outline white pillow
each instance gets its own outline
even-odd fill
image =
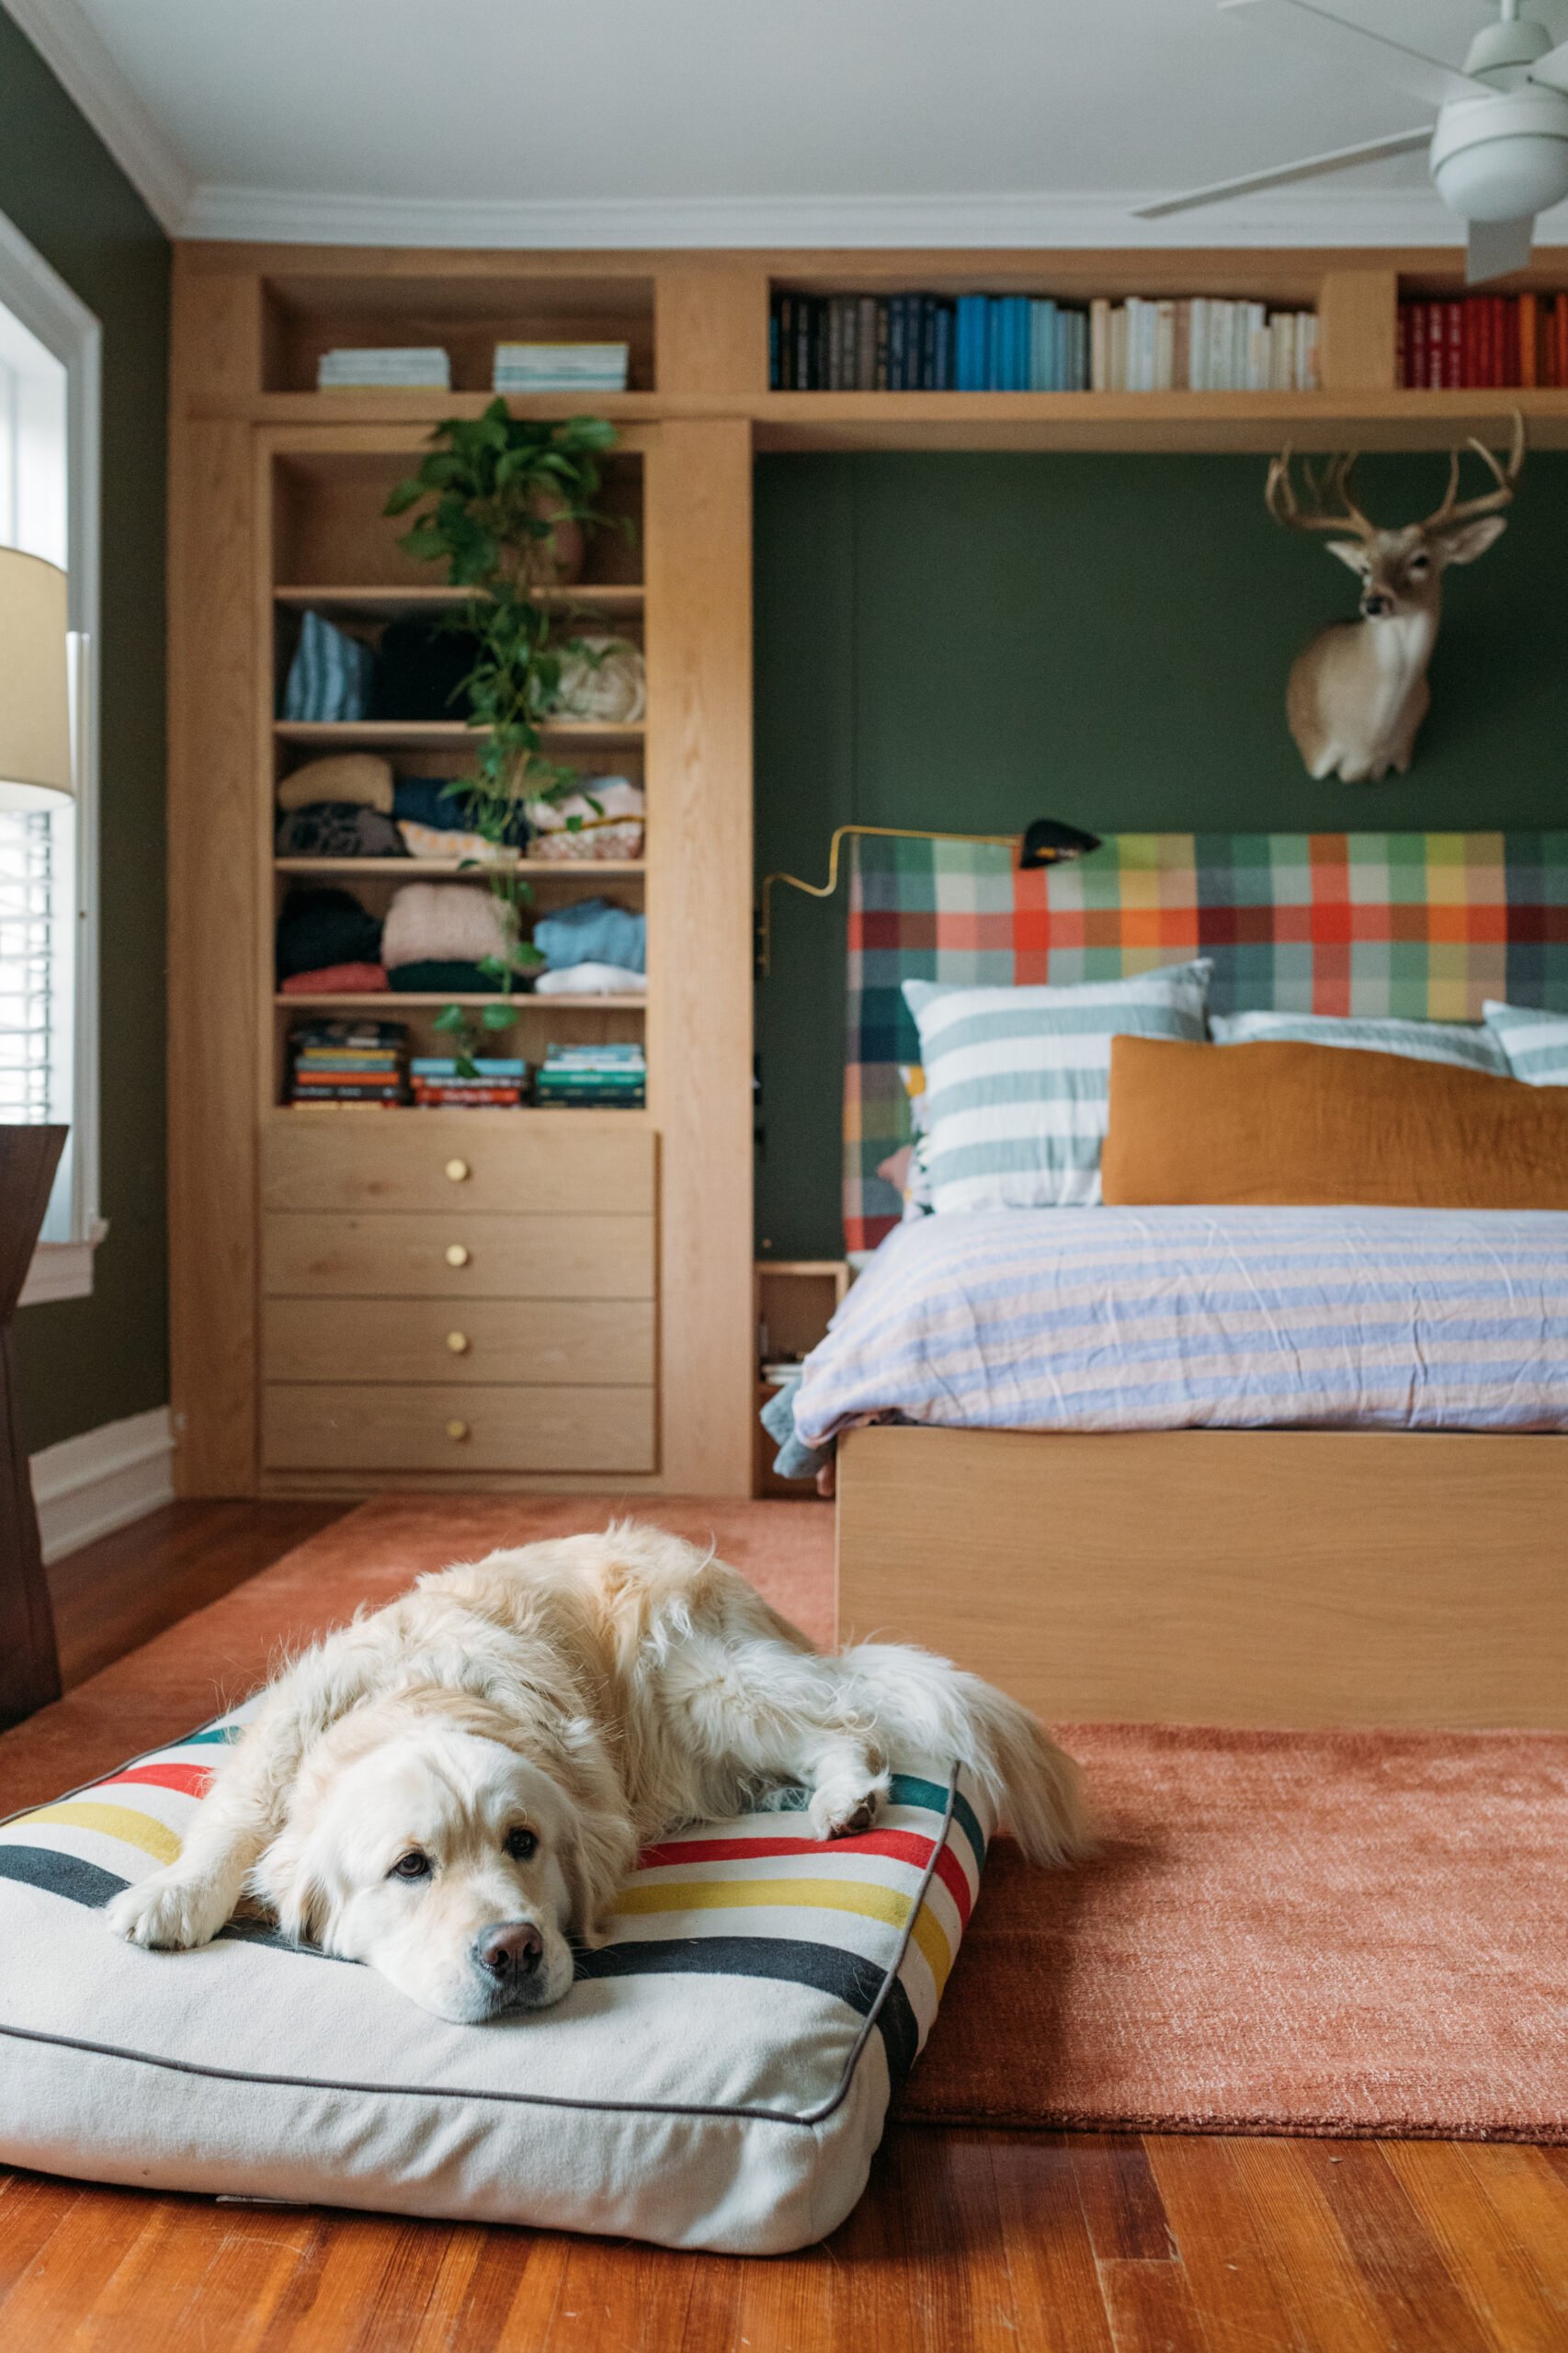
[[[892,2097],[926,2040],[975,1895],[991,1821],[966,1774],[917,1765],[898,1773],[878,1831],[828,1846],[800,1836],[788,1809],[685,1832],[644,1854],[622,1897],[614,1942],[581,1958],[579,1982],[553,2010],[480,2026],[451,2025],[422,2011],[371,1971],[289,1945],[271,1931],[239,1926],[195,1953],[151,1953],[114,1938],[94,1909],[176,1852],[215,1753],[249,1708],[70,1797],[0,1824],[0,2162],[101,2181],[635,2236],[665,2245],[755,2255],[796,2249],[832,2230],[859,2199]]]
[[[1405,1017],[1344,1017],[1271,1010],[1256,1010],[1210,1018],[1214,1042],[1223,1045],[1269,1040],[1307,1042],[1353,1050],[1379,1051],[1414,1059],[1472,1068],[1496,1075],[1508,1075],[1508,1062],[1499,1043],[1483,1024],[1451,1024]]]
[[[1206,1037],[1206,993],[1212,962],[1202,960],[1117,981],[1053,986],[956,987],[906,980],[902,989],[919,1030],[926,1083],[926,1157],[936,1212],[1090,1205],[1100,1201],[1100,1161],[1107,1125],[1111,1038],[1119,1033],[1200,1041]]]
[[[1568,1085],[1568,1014],[1515,1006],[1500,1001],[1488,1001],[1483,1006],[1487,1026],[1496,1038],[1513,1076],[1534,1086]]]

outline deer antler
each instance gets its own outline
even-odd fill
[[[1300,530],[1352,530],[1364,540],[1374,537],[1377,528],[1350,498],[1349,483],[1358,453],[1339,454],[1327,459],[1319,476],[1305,460],[1302,465],[1303,486],[1308,504],[1304,510],[1297,499],[1291,476],[1292,453],[1289,446],[1271,461],[1266,483],[1266,504],[1272,517],[1283,527]]]
[[[1449,476],[1443,501],[1421,527],[1427,531],[1440,530],[1499,509],[1512,501],[1525,458],[1525,429],[1522,413],[1515,411],[1510,453],[1506,467],[1477,437],[1470,437],[1465,446],[1476,452],[1492,472],[1496,487],[1464,502],[1456,501],[1463,449],[1455,449],[1449,452]]]

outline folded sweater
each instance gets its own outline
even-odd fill
[[[391,817],[393,812],[394,779],[391,763],[381,756],[367,753],[346,753],[309,761],[282,779],[276,790],[278,809],[286,813],[326,802],[363,804]]]
[[[346,963],[375,963],[381,961],[381,926],[349,892],[333,886],[290,890],[278,916],[276,934],[277,971],[280,983],[296,974]]]
[[[403,858],[409,854],[399,827],[381,811],[369,805],[349,801],[324,801],[285,812],[278,821],[276,849],[279,857],[347,858]]]
[[[597,962],[642,972],[646,961],[646,917],[597,896],[570,904],[534,923],[533,942],[551,968]]]
[[[477,963],[488,957],[506,957],[516,939],[515,925],[508,910],[483,883],[411,882],[398,889],[390,903],[382,939],[382,961],[390,971],[415,961],[456,961]]]

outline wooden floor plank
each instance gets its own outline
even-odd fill
[[[1173,2259],[1111,2258],[1100,2261],[1098,2271],[1116,2353],[1209,2353],[1209,2345],[1183,2267]],[[1273,2347],[1253,2347],[1253,2353],[1275,2353]]]
[[[1439,2245],[1413,2206],[1381,2144],[1370,2142],[1301,2143],[1304,2160],[1326,2200],[1352,2257],[1369,2285],[1390,2348],[1410,2348],[1410,2353],[1496,2353],[1494,2341],[1450,2275]]]
[[[1070,2143],[1079,2193],[1096,2260],[1174,2260],[1175,2251],[1168,2220],[1142,2139],[1135,2134],[1084,2133],[1071,2135]]]
[[[1389,2147],[1387,2156],[1412,2203],[1441,2250],[1447,2268],[1493,2342],[1513,2353],[1560,2353],[1568,2344],[1568,2195],[1544,2167],[1531,2165],[1532,2151],[1488,2149],[1483,2165],[1473,2165],[1468,2147],[1437,2143],[1410,2143]]]
[[[1021,2344],[1039,2353],[1113,2353],[1110,2328],[1067,2135],[1011,2133],[997,2137],[993,2148],[993,2171]]]

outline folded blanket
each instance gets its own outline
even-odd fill
[[[640,857],[643,847],[645,801],[642,789],[623,777],[585,778],[581,790],[558,800],[535,799],[525,805],[534,836],[529,855],[546,859],[631,859]]]
[[[642,972],[625,969],[603,962],[585,961],[569,967],[551,969],[538,974],[533,984],[538,995],[631,995],[646,993],[646,976]]]
[[[494,977],[483,972],[477,963],[461,960],[433,959],[407,962],[388,972],[391,990],[400,993],[467,995],[473,994],[501,995],[500,985]]]
[[[381,811],[366,804],[334,800],[290,810],[281,815],[277,828],[276,849],[279,857],[365,858],[405,857],[409,854],[399,828]]]
[[[277,970],[280,983],[294,975],[344,963],[373,963],[381,961],[381,926],[349,892],[334,886],[290,890],[278,916],[276,934]]]
[[[451,859],[476,862],[510,862],[514,852],[478,835],[434,828],[407,818],[396,820],[396,829],[406,855],[420,860]]]
[[[551,968],[596,961],[642,973],[646,964],[646,916],[597,897],[579,901],[535,922],[533,942]]]
[[[276,797],[279,811],[290,812],[323,803],[358,803],[376,810],[390,817],[393,812],[394,779],[390,760],[370,753],[350,753],[321,757],[290,772],[278,785]]]
[[[293,974],[281,982],[280,990],[283,995],[362,995],[384,993],[388,987],[388,977],[382,965],[375,962],[347,962]]]
[[[561,654],[554,710],[560,717],[614,724],[631,724],[642,720],[646,703],[644,658],[640,649],[625,639],[604,634],[578,635]]]
[[[506,957],[516,940],[515,922],[509,911],[484,884],[415,882],[403,886],[392,896],[382,938],[382,961],[390,971],[414,961],[455,961],[476,963],[488,957]]]
[[[439,831],[471,835],[475,830],[473,800],[466,780],[406,775],[398,777],[391,813],[398,822],[407,821]],[[503,835],[507,847],[519,847],[527,842],[529,828],[521,802],[517,802]]]
[[[300,642],[287,676],[281,715],[288,720],[305,722],[361,721],[369,715],[376,663],[373,649],[310,609],[302,617]]]

